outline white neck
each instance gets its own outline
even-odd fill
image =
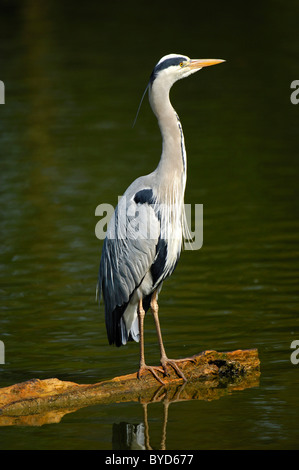
[[[149,90],[149,98],[152,109],[158,120],[159,125],[162,137],[162,155],[158,166],[156,170],[157,174],[161,180],[171,178],[177,181],[179,180],[184,193],[186,181],[186,169],[187,165],[184,139],[182,127],[177,114],[171,104],[169,97],[169,93],[172,83],[162,80],[158,76]]]

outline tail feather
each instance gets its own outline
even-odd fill
[[[139,342],[139,325],[137,311],[137,305],[131,304],[129,302],[120,307],[118,305],[111,313],[106,311],[105,314],[106,326],[109,344],[114,344],[118,347],[124,345],[129,341],[135,340],[133,341]],[[150,306],[151,295],[147,295],[143,300],[143,307],[146,313]]]

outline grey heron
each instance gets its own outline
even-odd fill
[[[206,59],[194,60],[184,55],[170,54],[161,58],[154,68],[147,87],[151,107],[157,118],[162,136],[162,154],[157,168],[150,174],[137,178],[128,188],[120,200],[109,223],[102,250],[99,273],[98,290],[102,292],[105,305],[105,322],[109,343],[118,346],[124,345],[130,340],[140,341],[140,360],[138,374],[139,379],[145,370],[149,370],[159,382],[164,383],[157,372],[167,375],[169,364],[181,378],[187,380],[176,363],[182,360],[169,359],[166,354],[163,343],[158,314],[158,297],[165,279],[173,273],[181,253],[183,238],[187,228],[184,206],[184,195],[186,183],[187,160],[182,126],[178,116],[171,104],[169,96],[170,89],[175,82],[192,74],[205,67],[224,62],[222,59]],[[144,350],[144,316],[150,307],[153,314],[160,348],[160,362],[162,367],[146,365]]]

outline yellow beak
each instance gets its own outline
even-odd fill
[[[204,67],[218,64],[224,62],[225,62],[225,60],[219,59],[194,59],[188,64],[191,69],[195,69]]]

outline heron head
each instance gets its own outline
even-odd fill
[[[172,86],[175,82],[192,74],[200,70],[204,67],[224,62],[226,60],[218,59],[191,59],[187,56],[180,54],[169,54],[162,57],[153,69],[150,79],[141,99],[133,125],[134,128],[142,102],[148,90],[150,96],[151,94],[153,86],[158,90],[163,91],[169,91]]]
[[[150,84],[152,85],[157,80],[163,80],[163,82],[168,83],[170,87],[178,80],[182,79],[202,69],[202,68],[224,62],[224,60],[220,59],[191,59],[187,56],[179,54],[170,54],[161,58],[154,68],[150,78]]]

